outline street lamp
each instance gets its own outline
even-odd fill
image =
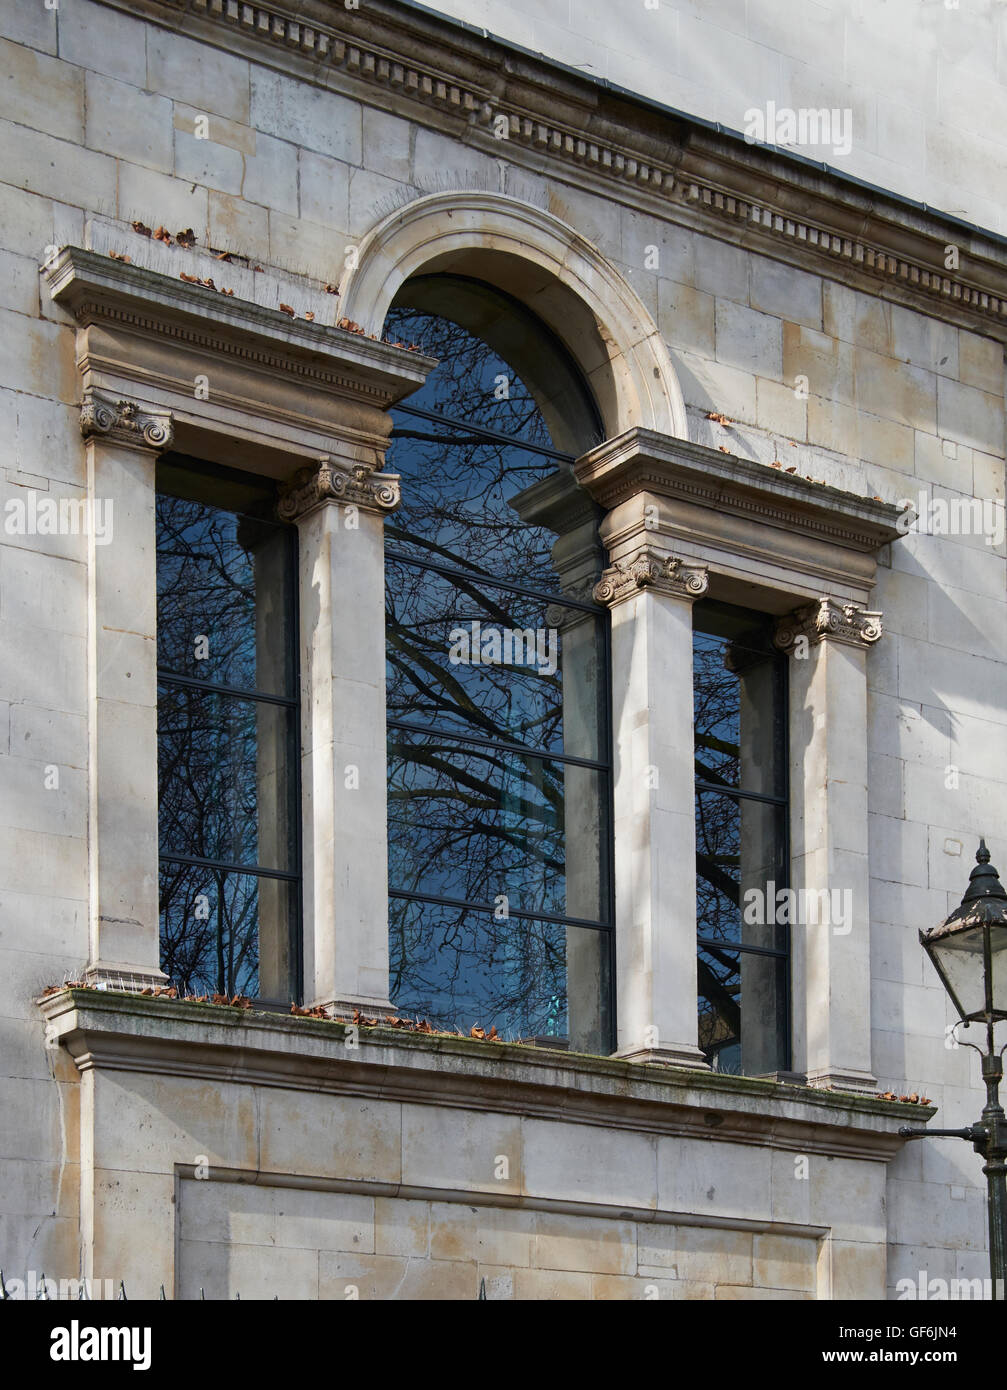
[[[986,1049],[967,1043],[980,1053],[987,1098],[980,1122],[962,1130],[901,1128],[901,1137],[951,1136],[967,1139],[984,1159],[983,1170],[987,1177],[990,1256],[993,1299],[1005,1300],[1005,1280],[1007,1276],[1007,1119],[999,1100],[999,1085],[1003,1077],[1003,1050],[995,1051],[994,1024],[1007,1018],[1007,893],[991,863],[985,840],[981,840],[963,902],[941,925],[920,933],[920,939],[966,1028],[975,1022],[986,1025]]]

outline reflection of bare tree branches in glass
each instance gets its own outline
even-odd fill
[[[774,651],[757,616],[715,605],[697,604],[693,650],[696,800],[697,932],[699,939],[700,1043],[717,1065],[735,1069],[742,1067],[743,995],[752,987],[758,990],[744,1015],[746,1036],[758,1025],[772,1038],[779,1020],[751,1018],[751,1009],[786,1010],[786,997],[776,959],[750,955],[747,948],[779,949],[782,938],[772,925],[753,928],[743,921],[743,894],[753,886],[765,894],[769,878],[785,876],[785,807],[760,799],[762,793],[778,794],[782,772],[782,752],[773,743],[783,712],[779,654]],[[763,1062],[772,1049],[768,1045],[754,1054]]]
[[[604,637],[601,617],[562,607],[563,582],[552,564],[556,532],[523,520],[524,493],[569,463],[527,447],[552,448],[544,421],[527,387],[487,345],[450,320],[396,308],[386,321],[386,332],[421,345],[440,362],[425,388],[396,413],[387,467],[402,475],[403,508],[386,521],[386,609],[389,739],[389,840],[393,998],[447,1026],[476,1017],[507,1032],[562,1032],[566,1015],[568,926],[521,916],[527,912],[563,917],[569,910],[567,825],[570,769],[556,754],[596,760],[603,756]],[[519,663],[480,662],[478,632],[520,633]],[[578,795],[594,800],[599,863],[604,774],[579,768]],[[578,622],[589,626],[574,670],[567,659],[564,630]],[[578,898],[578,918],[604,919],[597,887],[586,909]],[[573,696],[593,714],[571,730],[568,707]],[[473,633],[474,649],[452,659],[452,644],[464,633]]]
[[[157,497],[159,694],[158,701],[160,880],[162,966],[181,990],[257,995],[262,896],[258,879],[240,867],[289,870],[289,754],[293,736],[293,712],[286,706],[235,696],[212,685],[252,690],[259,686],[284,696],[289,678],[285,632],[270,635],[258,610],[264,578],[283,571],[274,558],[290,543],[278,528],[192,500],[161,493]],[[287,887],[272,887],[273,898],[287,899]],[[185,862],[193,858],[217,861],[217,867]]]

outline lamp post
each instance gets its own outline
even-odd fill
[[[983,1170],[987,1178],[990,1257],[993,1299],[1004,1300],[1007,1275],[1007,1119],[999,1100],[999,1085],[1003,1077],[1003,1051],[995,1049],[994,1024],[1007,1018],[1007,893],[991,863],[985,840],[981,840],[968,888],[960,905],[941,925],[920,933],[920,939],[966,1028],[975,1022],[985,1025],[986,1047],[967,1044],[980,1052],[987,1099],[980,1122],[959,1130],[903,1128],[898,1132],[905,1138],[952,1136],[967,1139],[984,1159]]]

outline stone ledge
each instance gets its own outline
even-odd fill
[[[293,319],[278,310],[227,296],[135,264],[126,264],[96,252],[68,245],[60,250],[43,268],[53,299],[70,311],[80,326],[108,322],[160,339],[173,340],[237,359],[271,373],[293,376],[323,390],[340,389],[371,397],[374,405],[383,409],[419,388],[436,361],[418,352],[411,352],[342,328]]]
[[[519,1115],[653,1134],[690,1137],[800,1152],[890,1161],[904,1144],[897,1131],[908,1119],[929,1120],[937,1109],[784,1083],[469,1039],[405,1033],[382,1027],[357,1029],[357,1047],[346,1047],[351,1025],[253,1010],[68,988],[37,1001],[47,1023],[47,1041],[65,1046],[81,1072],[94,1069],[137,1072]]]

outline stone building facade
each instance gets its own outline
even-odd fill
[[[133,1297],[445,1298],[509,1298],[886,1298],[907,1279],[985,1276],[985,1188],[972,1151],[899,1139],[906,1121],[970,1124],[981,1105],[977,1064],[948,1031],[955,1015],[917,940],[960,900],[980,834],[1002,866],[1007,752],[1003,347],[1007,330],[1007,249],[995,234],[778,149],[605,83],[400,0],[247,4],[240,0],[3,0],[0,408],[5,425],[0,552],[0,1087],[0,1260],[6,1273],[123,1280]],[[564,653],[563,910],[526,910],[561,957],[562,997],[536,1037],[481,1038],[482,1028],[391,1026],[411,1005],[389,931],[389,889],[414,905],[452,896],[402,887],[387,795],[385,581],[396,518],[411,505],[401,414],[440,370],[435,352],[399,340],[395,316],[452,305],[528,386],[563,468],[525,487],[511,511],[555,536],[556,632]],[[166,671],[162,504],[171,470],[268,485],[297,555],[287,605],[269,544],[247,539],[258,674],[252,799],[260,814],[257,868],[169,846],[158,770],[168,688],[200,693],[199,678]],[[171,985],[161,858],[256,884],[258,992],[271,1008]],[[738,640],[719,663],[739,681],[737,785],[697,786],[693,733],[701,611],[760,614],[786,695],[773,706]],[[741,926],[740,890],[767,881],[768,842],[795,901],[849,904],[826,922],[801,910],[763,937]],[[773,808],[771,832],[743,819],[734,854],[703,854],[696,808],[703,796]],[[731,869],[738,935],[697,955],[697,876],[714,885]],[[597,684],[612,758],[574,748],[589,679]],[[704,1008],[704,972],[728,955],[736,968],[721,1013]],[[296,846],[268,847],[282,781],[296,804]],[[290,685],[266,663],[278,630],[297,640]],[[290,719],[292,763],[265,729],[273,709]],[[602,676],[584,653],[587,617],[604,631]],[[596,773],[598,839],[584,809]]]

